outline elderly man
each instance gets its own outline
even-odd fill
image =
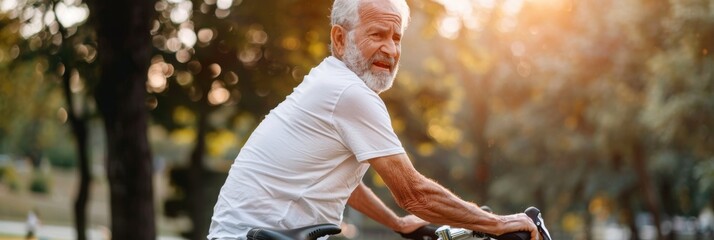
[[[331,46],[332,54],[311,71],[286,99],[268,114],[252,134],[232,165],[227,179],[219,194],[210,228],[209,239],[243,239],[252,226],[287,229],[322,223],[339,224],[346,204],[393,230],[402,233],[409,233],[431,222],[465,228],[496,235],[518,231],[530,231],[532,239],[536,239],[537,231],[535,226],[525,214],[502,216],[487,213],[474,204],[462,200],[441,186],[416,171],[391,126],[390,118],[385,106],[378,94],[390,88],[397,72],[401,49],[401,39],[409,18],[409,9],[404,0],[335,0],[332,10]],[[361,180],[370,165],[385,182],[399,206],[413,214],[401,217],[388,208]]]

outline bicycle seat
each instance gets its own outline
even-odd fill
[[[282,230],[256,227],[250,230],[247,234],[247,239],[250,240],[313,240],[326,235],[332,235],[340,233],[341,229],[336,224],[319,224],[299,228]]]

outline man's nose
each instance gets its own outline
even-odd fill
[[[383,44],[381,48],[381,51],[388,55],[389,57],[393,57],[393,58],[397,56],[399,50],[397,44],[392,40],[387,40],[386,43]]]

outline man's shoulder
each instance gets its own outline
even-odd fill
[[[349,108],[358,107],[366,107],[371,108],[376,107],[381,108],[385,108],[385,105],[382,99],[373,91],[366,86],[363,82],[348,84],[342,91],[339,97],[338,104]]]

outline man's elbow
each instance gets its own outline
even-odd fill
[[[420,197],[422,198],[409,198],[401,200],[397,202],[400,207],[408,212],[414,214],[425,211],[427,209],[429,209],[430,203],[425,197]]]
[[[411,213],[421,212],[422,211],[429,208],[431,202],[429,201],[428,192],[423,186],[422,184],[414,184],[407,188],[408,189],[404,189],[399,193],[395,194],[397,204],[403,209]]]

